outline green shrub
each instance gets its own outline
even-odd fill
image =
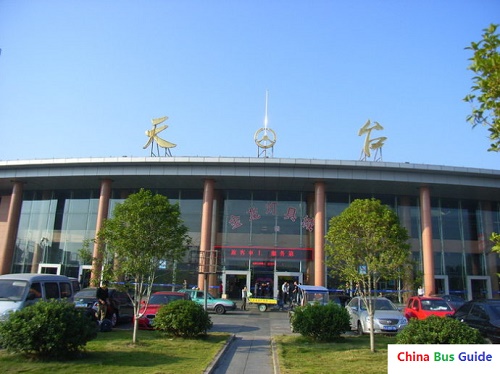
[[[423,320],[412,319],[408,325],[396,337],[397,344],[484,344],[484,340],[480,335],[479,331],[453,318],[443,317],[431,316]]]
[[[8,319],[0,324],[0,346],[11,352],[34,355],[40,358],[59,359],[73,358],[82,350],[86,343],[97,336],[96,323],[75,308],[73,304],[63,301],[41,301],[11,314]]]
[[[291,326],[293,331],[317,341],[332,341],[338,339],[341,335],[350,329],[350,318],[346,309],[332,303],[325,305],[310,305],[295,308],[291,316]]]
[[[207,332],[213,325],[207,311],[199,304],[190,300],[177,300],[161,307],[158,312],[153,322],[153,327],[170,335],[189,338],[196,337],[200,335],[206,335]]]

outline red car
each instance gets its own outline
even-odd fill
[[[179,292],[159,291],[161,292],[156,292],[151,295],[147,307],[145,301],[143,304],[143,308],[140,313],[143,316],[138,319],[138,328],[141,329],[152,330],[153,328],[152,323],[159,309],[164,305],[177,300],[189,300],[189,296],[185,293]]]
[[[413,318],[424,319],[432,315],[443,317],[450,316],[454,314],[454,310],[443,298],[437,297],[415,296],[409,299],[407,304],[404,310],[405,317],[409,320]]]

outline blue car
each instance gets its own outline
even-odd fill
[[[236,310],[236,305],[233,301],[225,299],[216,298],[209,294],[208,293],[206,298],[207,304],[207,310],[213,311],[218,314],[225,314],[229,310]],[[183,292],[188,294],[192,300],[203,306],[205,305],[205,292],[197,289],[183,289],[178,292]]]

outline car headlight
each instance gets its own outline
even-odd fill
[[[1,313],[0,314],[0,321],[4,321],[8,319],[11,313],[15,312],[15,309],[9,309],[7,310],[6,310]]]
[[[408,324],[408,321],[406,317],[402,317],[401,320],[401,322],[400,323],[404,325]]]

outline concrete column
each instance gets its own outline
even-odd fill
[[[218,262],[221,258],[214,249],[214,238],[216,238],[217,228],[217,219],[216,221],[218,205],[220,202],[220,197],[216,190],[214,192],[212,213],[211,235],[210,243],[211,253],[211,261],[214,265],[213,269],[216,271],[218,268],[214,266],[219,264]],[[213,273],[208,276],[208,281],[211,286],[219,286],[219,287],[215,288],[211,288],[211,294],[216,297],[223,297],[218,295],[220,294],[219,290],[220,284],[219,277],[217,273]],[[250,282],[250,280],[247,281]]]
[[[11,272],[14,253],[18,230],[22,204],[23,186],[24,182],[14,181],[12,192],[10,199],[10,203],[7,216],[7,224],[6,237],[3,248],[0,248],[0,274],[8,274]]]
[[[206,179],[204,182],[203,203],[202,210],[201,226],[200,247],[198,285],[201,290],[206,289],[205,279],[209,277],[204,275],[210,270],[208,266],[210,261],[211,242],[212,222],[214,191],[214,187],[215,181],[211,179]]]
[[[435,293],[434,286],[434,254],[432,240],[432,223],[431,212],[430,189],[426,186],[420,187],[420,203],[422,234],[423,261],[424,281],[424,285],[425,295],[431,295]]]
[[[108,218],[109,210],[109,206],[111,195],[111,190],[112,180],[108,179],[103,179],[101,182],[99,202],[97,215],[96,228],[96,240],[97,239],[97,234],[101,229],[103,225],[104,220]],[[101,270],[100,265],[102,261],[102,255],[99,250],[100,246],[99,242],[95,240],[93,251],[93,259],[98,259],[93,261],[92,265],[91,280],[91,286],[97,286],[100,280],[101,276]]]
[[[314,286],[325,286],[325,257],[324,248],[325,226],[325,184],[322,182],[315,182],[315,204],[314,227],[314,265],[315,263],[314,282]]]

